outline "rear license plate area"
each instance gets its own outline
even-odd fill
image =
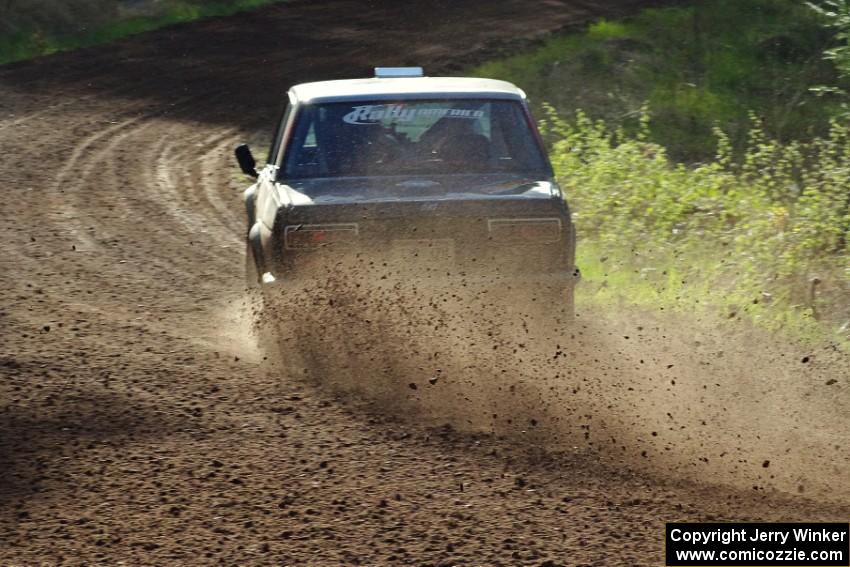
[[[455,260],[454,240],[450,239],[399,239],[392,241],[390,258],[392,262],[402,267],[418,270],[430,268],[439,268],[453,265]]]

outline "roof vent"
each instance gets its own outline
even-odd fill
[[[375,67],[375,78],[399,78],[420,77],[424,76],[424,72],[422,67]]]

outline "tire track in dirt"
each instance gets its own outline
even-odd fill
[[[116,279],[120,279],[144,262],[147,268],[167,275],[166,283],[178,279],[193,279],[197,274],[188,267],[191,263],[183,254],[164,256],[142,256],[132,247],[125,246],[123,241],[128,240],[128,227],[140,227],[164,215],[174,215],[174,204],[178,202],[198,216],[198,204],[187,199],[191,191],[178,191],[179,187],[192,188],[198,181],[186,175],[181,160],[192,166],[188,152],[197,151],[195,132],[173,119],[164,121],[159,110],[134,109],[136,116],[81,140],[58,174],[56,184],[60,196],[61,210],[66,211],[66,221],[58,229],[69,231],[80,241],[76,246],[77,252],[97,253],[96,264],[89,269],[90,273],[103,273],[104,256],[111,257]],[[152,230],[136,236],[165,249],[188,244],[192,234],[207,234],[215,224],[198,219],[194,227],[179,222],[170,230]],[[125,178],[126,172],[138,169],[138,164],[158,164],[160,171],[172,171],[181,175],[173,186],[152,184]],[[177,144],[179,139],[182,148],[190,148],[186,154],[171,155],[164,164],[161,151],[157,154],[158,144]],[[198,246],[192,253],[196,260],[215,261],[215,245]],[[103,202],[93,201],[91,192],[94,187],[115,187],[120,189]],[[168,112],[176,118],[180,116],[181,109],[194,103],[198,97],[188,97],[170,104]],[[139,172],[141,180],[151,180],[151,168],[143,167]],[[175,220],[184,219],[179,214]]]
[[[847,519],[846,505],[683,482],[630,472],[582,450],[554,458],[488,436],[466,435],[386,417],[311,384],[264,371],[249,341],[238,301],[242,296],[242,204],[229,145],[257,124],[270,129],[287,81],[357,74],[366,63],[397,63],[401,59],[436,67],[464,66],[485,49],[587,19],[600,6],[566,1],[543,2],[533,14],[524,2],[387,3],[365,10],[362,3],[343,1],[317,6],[306,2],[133,38],[113,46],[0,69],[0,93],[5,104],[18,111],[11,126],[0,122],[0,144],[16,159],[0,161],[0,175],[9,181],[12,197],[0,204],[2,306],[0,310],[0,561],[13,564],[314,564],[486,564],[491,565],[658,564],[664,520],[747,519],[778,520]],[[606,395],[608,390],[590,382],[588,396]],[[480,374],[484,364],[475,361],[464,370]],[[448,329],[462,341],[466,331],[460,326]],[[270,68],[280,70],[271,82],[262,80]],[[579,415],[581,400],[564,400]],[[617,1],[622,10],[641,4]],[[404,379],[400,401],[410,395]]]

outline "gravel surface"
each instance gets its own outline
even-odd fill
[[[364,75],[373,65],[420,64],[435,71],[451,71],[600,15],[628,12],[648,3],[636,0],[519,2],[359,2],[335,0],[330,2],[297,2],[138,36],[115,44],[0,68],[0,174],[5,190],[0,211],[0,563],[7,565],[656,565],[662,563],[664,522],[708,520],[848,520],[847,498],[828,498],[830,482],[847,487],[845,454],[846,424],[828,417],[846,415],[847,380],[821,352],[806,369],[819,385],[833,379],[830,390],[789,391],[830,410],[813,421],[838,434],[824,437],[804,460],[790,421],[762,427],[781,414],[796,414],[810,428],[813,413],[754,383],[720,400],[750,399],[735,415],[759,414],[759,422],[736,422],[703,395],[669,395],[671,375],[623,377],[624,368],[651,362],[661,372],[690,360],[696,369],[677,378],[696,392],[715,382],[710,370],[697,364],[705,350],[686,341],[668,344],[663,331],[648,331],[638,350],[613,342],[607,358],[585,354],[588,375],[558,373],[560,393],[577,392],[580,381],[609,379],[638,398],[606,397],[604,390],[585,387],[582,403],[595,410],[559,414],[560,408],[516,405],[510,428],[503,413],[497,435],[465,423],[456,413],[435,419],[405,418],[383,395],[354,397],[327,382],[346,382],[344,369],[337,377],[294,378],[263,361],[251,333],[251,311],[243,306],[244,226],[240,178],[230,155],[236,142],[267,136],[288,85],[305,80]],[[427,415],[442,398],[423,381],[399,375],[397,399]],[[735,464],[731,482],[700,460],[726,442]],[[558,453],[536,450],[523,434],[554,415],[548,422]],[[793,453],[794,473],[772,484],[768,474]],[[599,423],[599,412],[619,403],[631,410]],[[705,412],[681,420],[668,407]],[[763,433],[774,453],[753,449]],[[652,439],[685,430],[666,446]],[[634,320],[617,323],[617,329],[637,327]],[[613,441],[614,424],[626,436]]]

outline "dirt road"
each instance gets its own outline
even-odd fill
[[[239,193],[246,181],[235,174],[230,149],[243,138],[262,139],[279,108],[286,85],[309,79],[362,75],[377,64],[417,64],[443,71],[464,67],[501,48],[613,10],[630,10],[646,2],[550,0],[529,11],[527,2],[294,2],[245,15],[164,30],[107,46],[0,68],[0,176],[4,192],[0,210],[0,563],[7,565],[89,564],[460,565],[660,565],[665,520],[848,520],[848,506],[761,490],[724,488],[621,467],[583,451],[548,458],[509,441],[411,423],[336,396],[330,391],[265,369],[241,307],[244,223]]]

